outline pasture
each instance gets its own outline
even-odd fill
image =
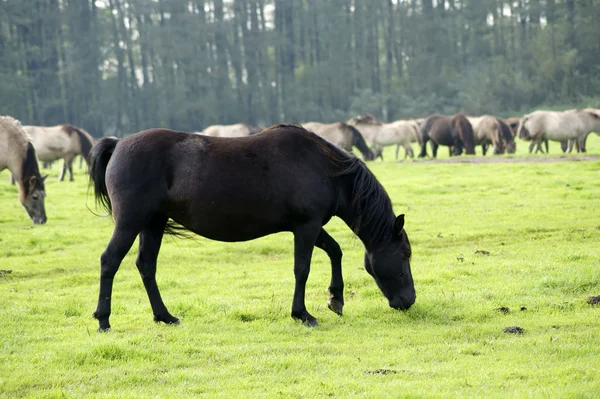
[[[550,155],[525,155],[528,144],[518,140],[517,155],[501,157],[513,161],[489,163],[395,162],[392,147],[386,147],[385,160],[368,163],[391,196],[396,213],[406,213],[406,228],[413,248],[412,269],[418,301],[406,313],[392,310],[371,277],[362,268],[363,245],[338,218],[325,227],[342,246],[346,305],[340,318],[326,308],[330,270],[328,257],[316,248],[307,287],[307,308],[321,322],[317,328],[307,328],[289,317],[294,282],[291,233],[282,233],[246,243],[227,244],[199,238],[184,240],[166,237],[160,252],[157,279],[168,309],[183,322],[178,326],[156,325],[135,263],[135,243],[115,279],[111,333],[96,333],[97,321],[91,317],[97,303],[100,256],[112,232],[112,219],[94,216],[87,207],[95,209],[84,172],[77,170],[74,182],[57,183],[58,164],[46,182],[48,224],[34,226],[17,199],[16,187],[9,185],[6,171],[0,175],[0,392],[0,397],[94,398],[191,397],[268,397],[376,397],[596,397],[600,389],[600,306],[587,304],[588,297],[600,295],[599,245],[600,237],[600,160],[581,162],[515,162],[521,157],[542,159],[561,156],[558,143],[550,143]],[[600,155],[600,137],[591,134],[587,142],[588,155]],[[523,334],[504,333],[505,327],[521,326]],[[441,147],[438,157],[447,158],[447,150]]]

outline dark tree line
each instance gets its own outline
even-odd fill
[[[0,114],[11,114],[26,123],[48,125],[69,122],[86,128],[96,135],[129,133],[157,126],[193,131],[211,124],[244,122],[262,126],[276,121],[343,120],[356,113],[370,112],[385,120],[424,116],[432,112],[510,115],[543,106],[598,105],[600,97],[600,0],[0,0]]]

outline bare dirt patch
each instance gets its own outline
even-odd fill
[[[482,164],[491,163],[544,163],[567,162],[598,161],[600,161],[600,156],[595,155],[575,156],[568,156],[548,156],[526,157],[510,157],[488,156],[456,157],[441,159],[424,159],[414,160],[412,163],[419,164],[449,163],[447,164],[464,163]]]

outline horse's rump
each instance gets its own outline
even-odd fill
[[[453,136],[457,136],[462,143],[465,149],[466,154],[471,155],[475,155],[475,141],[473,129],[471,124],[467,118],[462,114],[459,113],[453,116],[450,122],[452,127],[453,132]]]

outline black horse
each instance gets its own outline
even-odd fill
[[[325,251],[331,259],[332,271],[328,308],[341,315],[344,303],[341,264],[342,253],[338,244],[322,227],[333,217],[338,216],[354,231],[365,245],[364,265],[388,300],[392,308],[404,310],[413,304],[416,297],[410,266],[411,248],[404,226],[404,215],[395,216],[387,193],[363,162],[309,131],[294,125],[275,125],[255,135],[239,138],[217,138],[159,129],[147,130],[122,139],[104,138],[98,141],[92,149],[90,173],[97,201],[113,213],[115,227],[111,240],[102,255],[99,301],[94,317],[98,319],[100,332],[109,329],[113,280],[122,260],[139,234],[140,241],[136,263],[146,289],[156,322],[179,323],[178,319],[169,313],[161,298],[155,279],[157,258],[164,232],[180,232],[184,229],[214,240],[230,242],[250,240],[281,231],[291,231],[294,235],[294,272],[296,281],[291,316],[311,326],[318,322],[305,308],[305,285],[308,278],[312,253],[315,246]]]

